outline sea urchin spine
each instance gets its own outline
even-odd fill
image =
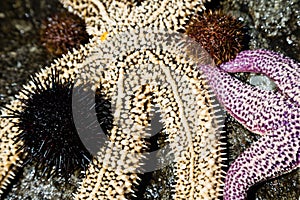
[[[18,122],[15,122],[15,126],[19,129],[20,133],[14,138],[16,142],[22,141],[22,145],[18,148],[26,153],[24,165],[35,160],[37,168],[42,170],[43,173],[61,174],[67,176],[71,174],[76,170],[85,168],[90,161],[92,156],[82,142],[74,123],[72,111],[72,95],[74,84],[70,79],[63,83],[60,78],[59,72],[52,69],[52,74],[44,80],[31,77],[31,84],[34,84],[36,89],[35,91],[28,90],[24,88],[21,91],[26,98],[18,99],[23,103],[22,107],[22,111],[12,110],[12,116],[6,116],[9,118],[18,118]],[[110,105],[106,100],[102,100],[101,93],[98,92],[96,103],[100,103],[100,105],[96,105],[95,115],[100,121],[102,127],[107,128],[113,117],[106,117],[97,111],[103,112],[109,116]]]
[[[19,99],[29,99],[21,92],[19,92],[15,99],[1,108],[0,127],[0,194],[0,198],[3,198],[7,188],[10,184],[10,180],[14,178],[19,166],[22,166],[23,161],[27,161],[24,157],[23,149],[19,147],[23,145],[23,140],[15,140],[21,132],[17,125],[20,122],[19,117],[15,116],[16,115],[16,111],[20,113],[24,108],[24,103]],[[92,48],[93,44],[89,44],[82,47],[81,45],[79,49],[64,55],[60,59],[56,60],[51,66],[43,69],[39,72],[34,75],[39,81],[46,84],[44,80],[52,74],[52,70],[56,70],[60,72],[60,79],[63,84],[68,80],[72,79],[73,80],[75,79],[76,75],[75,67],[77,63],[81,63],[89,53],[91,48]],[[38,89],[36,85],[32,81],[22,86],[27,94],[26,90],[31,91],[37,91]]]
[[[214,60],[215,64],[219,65],[220,64],[234,58],[239,52],[243,49],[245,41],[245,36],[242,23],[235,19],[231,16],[223,14],[221,11],[208,11],[199,16],[194,18],[186,28],[186,34],[192,38],[197,42],[211,55]]]
[[[73,122],[72,111],[72,95],[73,83],[69,81],[69,82],[62,83],[57,71],[52,70],[52,74],[44,80],[40,80],[37,78],[31,78],[31,84],[34,84],[36,89],[35,91],[28,90],[24,88],[21,91],[26,98],[18,99],[23,103],[21,111],[15,110],[13,112],[13,116],[6,116],[11,117],[18,118],[18,122],[14,125],[19,129],[20,133],[14,138],[16,142],[21,141],[23,144],[18,148],[26,153],[24,165],[33,161],[35,161],[38,168],[42,169],[43,173],[48,172],[52,172],[53,167],[55,173],[67,174],[71,173],[78,168],[78,166],[84,167],[88,163],[91,158],[91,156],[81,142]]]
[[[65,13],[59,13],[49,17],[45,20],[43,22],[42,26],[40,30],[40,39],[44,47],[52,54],[56,55],[60,55],[66,53],[74,48],[78,48],[81,44],[85,44],[88,42],[89,38],[84,21],[76,15],[67,12]]]

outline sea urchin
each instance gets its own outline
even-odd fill
[[[22,141],[23,143],[19,150],[23,150],[25,154],[25,160],[24,165],[31,162],[36,163],[37,168],[41,170],[43,174],[51,175],[52,174],[59,174],[67,177],[76,170],[83,169],[91,161],[92,156],[81,140],[76,127],[74,123],[72,111],[72,94],[74,86],[73,82],[69,80],[63,82],[58,71],[52,69],[52,74],[44,80],[32,77],[31,82],[36,86],[34,91],[23,88],[22,92],[26,98],[18,98],[23,104],[21,111],[14,110],[12,116],[5,116],[10,117],[18,118],[16,125],[21,133],[15,138],[15,142]],[[109,102],[101,97],[101,93],[99,91],[96,95],[96,103],[93,103],[95,108],[95,115],[101,125],[101,129],[108,129],[112,118],[110,111],[110,106]],[[89,136],[94,139],[93,135]]]
[[[89,39],[89,35],[86,31],[86,26],[83,20],[76,15],[69,13],[58,13],[60,14],[55,14],[49,17],[43,21],[40,33],[41,40],[43,47],[44,45],[50,54],[59,55],[66,53],[74,48],[78,48],[82,44],[87,43]]]
[[[215,64],[219,65],[220,64],[234,58],[244,47],[245,37],[242,23],[237,20],[231,16],[223,14],[221,11],[210,11],[206,12],[191,20],[190,24],[186,27],[186,34],[191,37],[197,42],[211,55],[214,60]]]

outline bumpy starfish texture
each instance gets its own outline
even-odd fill
[[[70,9],[71,11],[85,19],[88,33],[92,35],[102,36],[104,33],[115,34],[121,31],[125,31],[129,28],[144,27],[157,27],[163,29],[165,28],[177,31],[184,28],[189,19],[193,14],[205,9],[203,3],[206,1],[198,0],[189,0],[185,1],[181,0],[148,0],[140,1],[108,0],[104,1],[96,0],[59,0],[65,7]]]
[[[291,98],[295,101],[300,102],[300,93],[299,95],[300,87],[300,83],[299,76],[300,72],[299,63],[294,60],[284,56],[278,53],[266,50],[261,49],[253,51],[243,51],[232,61],[219,66],[224,70],[228,72],[248,72],[261,73],[271,78],[277,85],[281,92]]]
[[[180,34],[174,34],[169,35],[164,32],[143,29],[138,31],[132,30],[103,42],[95,52],[88,58],[88,62],[79,72],[85,77],[89,77],[87,81],[92,81],[92,86],[100,79],[108,97],[112,100],[112,107],[119,108],[114,111],[115,128],[111,131],[110,142],[98,152],[97,158],[87,171],[87,175],[76,194],[74,199],[127,199],[131,194],[133,187],[138,181],[137,172],[146,167],[147,161],[144,167],[143,159],[147,159],[148,155],[140,153],[146,146],[142,138],[150,134],[145,130],[151,120],[149,113],[156,104],[161,113],[162,122],[168,136],[167,142],[172,150],[172,154],[175,161],[175,172],[174,199],[216,199],[222,195],[222,179],[223,175],[222,166],[222,148],[220,127],[218,120],[219,115],[215,114],[213,96],[207,89],[205,83],[197,71],[197,63],[201,61],[191,54],[191,42],[180,41]],[[126,151],[122,151],[125,143],[129,147]],[[89,74],[96,74],[95,79],[90,78]],[[199,47],[195,52],[204,52]],[[110,52],[114,52],[110,56],[106,55]]]
[[[176,183],[174,187],[174,199],[193,199],[202,198],[217,199],[222,193],[223,178],[222,163],[222,146],[217,117],[215,113],[212,97],[196,68],[197,61],[188,60],[189,44],[183,45],[174,35],[159,46],[155,46],[160,36],[164,42],[163,34],[150,35],[151,29],[140,33],[139,44],[147,44],[147,49],[140,49],[130,43],[131,35],[124,37],[118,36],[116,40],[104,42],[99,48],[91,53],[91,47],[97,43],[91,41],[90,45],[68,54],[51,66],[36,74],[35,79],[42,82],[53,73],[53,69],[59,70],[62,83],[77,79],[78,74],[85,75],[91,72],[97,74],[84,80],[78,79],[86,83],[92,83],[95,90],[101,82],[102,90],[112,102],[116,109],[114,115],[114,126],[110,132],[110,141],[101,149],[87,171],[87,175],[78,191],[75,195],[74,199],[125,199],[132,194],[133,187],[138,181],[137,173],[142,164],[142,160],[147,154],[140,154],[146,147],[143,137],[148,136],[143,129],[149,125],[149,117],[148,113],[153,106],[150,102],[155,102],[160,108],[162,115],[162,122],[168,133],[168,141],[172,149],[180,149],[174,155],[176,174]],[[5,189],[8,177],[13,175],[13,168],[23,162],[17,151],[22,144],[15,144],[14,139],[21,132],[14,126],[16,118],[1,118],[1,125],[1,183],[1,192]],[[11,115],[11,109],[22,113],[22,98],[28,98],[20,91],[17,99],[5,107],[9,108],[2,110],[2,115]],[[30,82],[23,87],[28,91],[36,90],[37,85]],[[112,50],[114,59],[110,63],[107,56]],[[154,35],[157,40],[151,41]],[[83,64],[84,59],[88,61]],[[105,70],[100,67],[104,66]]]
[[[300,100],[299,102],[300,92],[299,88],[300,82],[300,65],[295,61],[280,54],[265,50],[242,51],[234,60],[223,64],[219,68],[215,68],[208,66],[200,66],[220,102],[226,109],[232,115],[249,130],[257,133],[263,136],[248,149],[237,158],[231,165],[226,175],[224,193],[224,199],[245,199],[247,190],[253,185],[264,180],[286,173],[300,166]],[[262,73],[268,75],[274,80],[280,91],[265,91],[252,86],[244,84],[231,76],[221,69],[231,72],[237,72],[248,71]]]
[[[161,1],[103,1],[91,0],[87,1],[83,0],[76,1],[72,0],[61,0],[62,4],[83,18],[86,23],[88,32],[92,35],[100,37],[101,40],[105,39],[108,33],[117,33],[121,31],[125,31],[130,27],[134,28],[144,26],[150,26],[177,30],[181,29],[186,22],[190,15],[204,8],[202,1],[177,1],[177,2],[165,0]],[[13,125],[19,122],[17,118],[2,118],[0,123],[1,127],[1,144],[0,169],[1,173],[0,178],[0,194],[5,189],[11,178],[13,178],[16,167],[21,165],[22,161],[21,156],[17,151],[23,145],[22,142],[15,143],[14,138],[21,132]],[[63,83],[67,78],[73,79],[79,64],[82,62],[89,53],[91,46],[95,46],[98,40],[94,38],[89,44],[80,47],[80,49],[69,52],[60,59],[56,60],[52,66],[43,70],[35,76],[42,80],[49,75],[52,68],[60,70],[65,79],[62,79]],[[7,105],[7,109],[2,109],[2,115],[6,116],[12,114],[9,110],[17,110],[22,111],[22,101],[16,100]],[[23,87],[32,92],[36,89],[34,85],[30,83]],[[17,99],[26,98],[21,92]]]
[[[217,112],[212,99],[214,95],[210,93],[195,67],[196,63],[190,60],[186,61],[185,56],[190,56],[191,50],[175,38],[164,38],[160,35],[150,35],[151,30],[147,30],[140,35],[139,42],[148,42],[147,45],[152,45],[152,49],[131,49],[137,41],[131,41],[132,37],[126,37],[121,40],[112,36],[122,31],[135,30],[140,27],[163,28],[170,30],[178,30],[182,28],[191,14],[204,7],[201,1],[146,1],[139,2],[121,1],[60,1],[85,19],[89,33],[94,36],[90,43],[65,55],[51,66],[36,74],[34,79],[43,81],[50,76],[53,69],[59,70],[63,82],[77,79],[80,74],[89,76],[89,72],[98,76],[82,80],[82,83],[91,83],[95,92],[100,83],[102,87],[101,91],[110,99],[115,107],[113,128],[109,132],[109,140],[105,142],[85,173],[87,173],[74,197],[76,199],[128,199],[132,194],[135,185],[139,180],[137,172],[144,170],[143,162],[149,155],[144,153],[147,148],[144,138],[148,136],[147,129],[151,120],[149,112],[153,109],[154,101],[161,111],[162,123],[168,133],[168,139],[171,149],[176,152],[172,154],[175,162],[175,173],[176,181],[173,191],[175,199],[216,199],[222,195],[223,176],[222,165],[222,156],[223,144],[219,141],[222,139]],[[0,157],[3,164],[0,165],[1,177],[0,181],[2,193],[9,179],[13,177],[14,168],[22,163],[23,159],[17,152],[23,141],[15,143],[14,138],[21,133],[14,125],[17,119],[2,118],[1,123],[1,145]],[[3,115],[11,115],[10,110],[17,110],[22,113],[22,103],[19,99],[26,98],[21,91],[16,101],[11,102],[3,111]],[[110,37],[115,39],[112,43],[100,42],[106,38],[107,33],[113,33]],[[34,91],[37,85],[29,83],[23,87],[29,91]],[[108,65],[108,57],[115,48],[114,60]],[[95,62],[101,63],[99,72],[98,66],[94,66]],[[175,49],[170,49],[170,44],[175,45]],[[154,72],[156,79],[150,80]],[[91,52],[92,47],[98,46],[98,48]],[[155,81],[162,80],[161,85]],[[159,44],[157,37],[161,39]],[[88,58],[88,62],[82,63]]]
[[[11,118],[6,116],[13,116],[15,111],[21,112],[26,106],[22,100],[28,98],[26,95],[27,91],[31,91],[33,92],[40,89],[41,86],[30,81],[29,83],[24,85],[22,89],[26,92],[20,92],[12,102],[5,106],[5,108],[1,110],[2,117],[0,121],[0,136],[1,140],[0,147],[0,172],[1,170],[0,179],[0,197],[12,178],[14,177],[18,166],[21,167],[23,162],[23,156],[21,148],[24,144],[21,140],[15,140],[21,132],[16,125],[19,123],[19,118]],[[71,78],[75,76],[76,72],[74,67],[77,63],[81,63],[88,53],[92,45],[91,44],[84,47],[83,46],[78,50],[74,50],[72,54],[70,52],[62,57],[62,58],[54,61],[54,62],[50,67],[43,69],[35,75],[35,79],[42,83],[45,81],[42,81],[48,78],[52,74],[54,69],[58,71],[62,74],[61,82],[64,83]]]
[[[119,41],[118,37],[123,38],[118,35],[112,43],[101,43],[95,36],[89,44],[77,51],[69,53],[50,67],[44,69],[39,73],[35,75],[36,79],[43,80],[51,75],[51,70],[55,68],[61,73],[62,83],[68,80],[75,80],[79,74],[87,74],[86,69],[96,69],[100,66],[105,66],[105,71],[92,71],[97,75],[94,79],[80,80],[84,82],[92,82],[93,90],[97,88],[100,82],[102,87],[102,91],[115,104],[114,126],[109,134],[109,140],[99,151],[86,173],[87,174],[74,198],[79,199],[125,199],[132,194],[133,186],[138,180],[137,172],[141,170],[142,161],[147,155],[141,154],[147,147],[143,138],[148,135],[143,129],[149,125],[149,111],[153,106],[150,102],[155,102],[159,107],[162,113],[162,122],[168,133],[168,139],[171,149],[180,149],[174,153],[176,182],[174,186],[174,199],[195,199],[202,198],[217,199],[222,193],[223,164],[221,136],[219,131],[218,120],[214,110],[215,106],[212,99],[213,95],[209,92],[195,67],[196,63],[190,60],[185,60],[193,51],[176,39],[176,35],[170,38],[162,38],[165,33],[151,36],[151,28],[139,34],[138,44],[153,45],[147,49],[140,49],[133,45],[137,41],[131,41],[132,37],[126,37]],[[1,166],[2,178],[1,176],[2,192],[5,183],[9,180],[7,175],[13,174],[12,168],[18,165],[22,160],[16,152],[22,144],[15,144],[14,139],[20,132],[14,127],[15,119],[2,118],[1,123],[1,135],[7,141],[1,150],[1,159],[5,165]],[[10,109],[3,110],[3,115],[10,115],[9,110],[18,110],[22,113],[22,102],[17,100],[6,106]],[[36,84],[29,83],[23,87],[29,91],[35,91]],[[87,59],[87,55],[93,55],[86,61],[104,62],[95,66],[88,62],[82,65],[83,61]],[[108,55],[114,51],[115,61],[108,65]],[[91,47],[96,46],[98,41],[102,44],[91,54]],[[17,99],[25,98],[22,91]],[[164,21],[168,29],[174,28]],[[102,36],[103,32],[97,32],[96,36]],[[161,80],[161,84],[156,83],[156,79]],[[171,2],[164,1],[169,7]],[[153,81],[150,74],[155,74]],[[172,50],[172,44],[177,48]],[[101,6],[100,11],[105,11]]]

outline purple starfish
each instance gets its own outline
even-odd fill
[[[270,178],[275,177],[288,172],[300,166],[300,64],[289,58],[277,53],[265,50],[251,50],[241,52],[234,60],[221,65],[220,68],[208,66],[200,66],[200,70],[202,70],[210,85],[214,91],[218,99],[228,112],[247,128],[251,131],[262,135],[261,139],[255,142],[232,163],[227,173],[225,181],[224,196],[225,200],[241,200],[246,198],[246,192],[252,185]],[[280,90],[277,91],[266,91],[250,85],[244,84],[224,71],[231,72],[253,72],[265,74],[274,80]]]

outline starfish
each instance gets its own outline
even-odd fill
[[[239,53],[234,60],[220,65],[220,69],[209,66],[200,66],[218,99],[228,112],[249,130],[262,136],[259,140],[255,142],[232,163],[226,175],[224,193],[224,199],[245,199],[247,190],[253,185],[264,180],[275,177],[293,170],[300,166],[300,86],[300,64],[292,59],[271,51],[265,50],[250,50]],[[244,84],[231,76],[227,72],[250,72],[261,73],[270,77],[277,85],[279,91],[266,91],[250,85]]]
[[[223,146],[218,117],[213,100],[214,95],[210,93],[196,67],[198,58],[187,61],[186,58],[191,56],[191,44],[182,43],[178,34],[167,32],[171,30],[178,30],[182,28],[191,14],[203,8],[201,1],[167,1],[142,1],[139,7],[135,2],[125,1],[72,1],[60,0],[64,5],[85,19],[89,33],[94,36],[89,43],[77,50],[73,50],[54,62],[51,66],[43,69],[38,73],[34,75],[34,80],[42,84],[48,84],[44,81],[56,70],[62,78],[61,83],[78,80],[79,75],[89,75],[89,71],[97,75],[80,81],[92,83],[94,92],[99,85],[103,86],[102,91],[115,107],[113,128],[110,132],[109,141],[104,145],[84,172],[86,175],[73,199],[127,199],[132,193],[139,180],[137,173],[143,166],[143,159],[148,156],[142,153],[147,147],[143,138],[147,136],[143,128],[149,127],[149,112],[154,108],[153,101],[158,106],[161,112],[162,123],[168,135],[168,142],[173,150],[180,149],[174,153],[176,182],[174,186],[174,199],[217,199],[222,193],[223,163]],[[24,158],[20,154],[20,148],[23,144],[14,140],[21,132],[16,126],[18,118],[1,118],[0,125],[1,144],[0,153],[0,185],[2,193],[14,175],[17,166],[21,166]],[[22,90],[15,100],[8,104],[2,111],[2,115],[11,116],[15,111],[22,112],[24,99],[28,98]],[[41,88],[31,81],[23,86],[24,90],[33,93]],[[148,49],[140,49],[132,39],[136,35],[139,43],[150,45]],[[153,34],[153,28],[168,29],[165,33],[158,32]],[[131,35],[118,35],[122,31],[131,33]],[[107,56],[113,54],[116,60],[109,60]],[[143,32],[139,27],[151,27]],[[167,33],[173,37],[163,36]],[[99,62],[104,65],[94,65]],[[130,96],[134,98],[123,98]],[[153,65],[153,69],[148,67]]]
[[[141,121],[144,126],[149,126],[147,120],[143,113],[143,108],[151,108],[156,104],[162,114],[161,118],[168,136],[167,141],[175,152],[173,154],[175,162],[175,172],[174,199],[216,199],[222,194],[222,155],[223,145],[220,141],[221,137],[219,130],[218,119],[211,94],[207,91],[200,74],[195,67],[202,57],[193,56],[190,54],[192,49],[200,55],[203,50],[191,44],[189,40],[185,42],[181,39],[181,34],[174,33],[169,35],[164,32],[157,32],[150,29],[142,29],[137,36],[134,30],[118,36],[112,41],[105,41],[88,59],[88,64],[83,69],[83,75],[92,70],[97,75],[95,81],[103,76],[101,85],[106,85],[107,94],[111,99],[116,108],[121,107],[114,112],[115,122],[119,124],[118,129],[113,129],[110,143],[108,148],[102,148],[94,162],[87,171],[87,175],[77,193],[75,199],[106,198],[123,199],[132,188],[132,184],[137,180],[135,170],[141,167],[142,155],[136,154],[134,160],[129,153],[127,156],[119,155],[107,157],[108,153],[124,146],[124,139],[132,136],[126,136],[126,132],[130,135],[134,132],[138,136],[143,134],[138,128]],[[117,61],[111,61],[105,56],[107,49],[111,50]],[[110,66],[107,68],[99,71],[97,66]],[[135,146],[133,150],[139,152],[136,148],[142,147],[142,143]],[[144,99],[151,99],[152,94],[154,105]],[[128,105],[138,105],[140,106],[128,109]],[[122,134],[122,141],[114,141],[114,137],[119,139]],[[137,96],[132,100],[123,96]],[[128,131],[121,133],[120,127]],[[133,42],[132,38],[138,39],[138,43]],[[204,104],[208,100],[209,104],[207,108]],[[156,38],[154,42],[147,38]],[[186,60],[190,55],[194,58]],[[133,143],[129,139],[126,143]],[[139,46],[146,43],[148,46]],[[110,166],[117,166],[117,171],[114,167]],[[116,144],[120,143],[118,148]],[[136,114],[132,113],[133,109]]]
[[[96,36],[101,36],[106,33],[113,34],[128,30],[128,28],[145,27],[158,28],[178,31],[183,30],[186,24],[193,14],[205,9],[203,4],[206,0],[190,0],[186,1],[182,0],[178,0],[174,1],[170,0],[145,0],[141,1],[129,0],[108,0],[104,1],[96,0],[60,0],[61,3],[72,12],[79,15],[85,20],[88,34]]]
[[[220,196],[222,191],[223,165],[221,136],[219,130],[218,121],[211,94],[203,82],[197,69],[198,60],[188,59],[190,43],[185,44],[180,39],[179,35],[173,34],[167,37],[165,32],[151,33],[150,29],[140,31],[138,36],[135,29],[124,35],[118,35],[113,39],[102,42],[97,50],[85,49],[71,53],[58,61],[50,67],[43,70],[35,75],[35,79],[44,84],[45,77],[49,77],[53,69],[58,70],[63,78],[62,82],[79,79],[78,74],[89,78],[80,80],[85,83],[91,83],[95,89],[100,82],[102,86],[102,90],[115,107],[114,116],[114,127],[110,133],[110,140],[102,147],[85,172],[86,176],[82,181],[81,186],[73,199],[126,199],[138,182],[138,173],[143,164],[142,159],[148,155],[141,152],[146,146],[143,138],[148,135],[144,132],[144,128],[149,126],[149,113],[154,105],[151,100],[157,104],[161,113],[162,122],[168,135],[168,142],[174,151],[176,182],[174,186],[174,199],[193,199],[202,198],[216,199]],[[1,136],[6,140],[9,147],[3,146],[1,150],[1,157],[4,161],[1,167],[2,173],[13,175],[11,167],[21,163],[23,158],[17,156],[20,143],[15,143],[13,139],[20,131],[14,126],[16,118],[1,118]],[[27,98],[21,91],[17,99],[7,106],[8,110],[3,110],[3,115],[10,116],[12,110],[18,109],[22,113],[22,99]],[[36,91],[39,86],[31,82],[23,87],[28,91]],[[6,176],[2,176],[2,189],[5,189]],[[147,44],[146,48],[141,48],[139,44]],[[114,59],[108,59],[111,51]],[[132,38],[140,41],[135,44]],[[97,76],[88,76],[90,72]],[[151,42],[151,38],[157,39]]]

